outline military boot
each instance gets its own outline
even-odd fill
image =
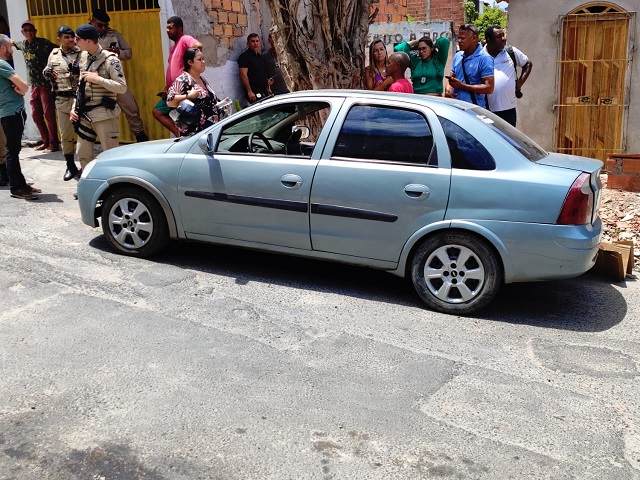
[[[67,168],[64,174],[63,179],[64,181],[68,181],[75,178],[77,181],[80,177],[80,172],[75,163],[74,154],[64,154],[67,164]]]

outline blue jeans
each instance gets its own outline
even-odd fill
[[[22,137],[27,116],[25,110],[23,109],[11,116],[1,117],[0,123],[5,134],[7,143],[6,148],[6,164],[11,193],[26,186],[26,181],[22,173],[19,158],[19,154],[21,150]]]

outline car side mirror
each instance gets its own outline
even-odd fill
[[[292,133],[298,131],[298,130],[302,131],[302,132],[299,138],[301,139],[305,139],[309,137],[310,135],[310,131],[309,127],[300,125],[294,125],[292,128]]]
[[[198,140],[198,144],[200,148],[205,154],[209,154],[213,153],[214,146],[213,133],[209,133],[201,136]]]

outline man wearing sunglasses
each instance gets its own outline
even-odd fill
[[[109,27],[110,17],[107,12],[101,9],[95,9],[90,22],[98,31],[100,35],[98,42],[103,49],[114,53],[118,56],[121,62],[130,60],[132,57],[132,51],[131,47],[121,34],[117,31]],[[147,141],[148,138],[144,130],[144,125],[139,113],[139,107],[130,89],[127,89],[126,93],[117,95],[117,101],[126,117],[130,128],[133,134],[138,142]]]
[[[41,150],[47,153],[59,150],[58,133],[55,108],[50,81],[43,75],[43,71],[47,64],[48,58],[53,49],[59,47],[48,39],[37,37],[37,29],[30,20],[25,20],[21,26],[25,40],[13,42],[14,47],[23,53],[27,69],[28,83],[31,87],[30,103],[34,122],[37,127],[42,138],[42,143],[34,149]]]

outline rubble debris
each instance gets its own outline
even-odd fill
[[[603,226],[601,241],[606,242],[625,240],[634,242],[634,270],[640,271],[640,246],[638,242],[640,239],[640,193],[620,190],[613,190],[606,188],[601,189],[601,197],[599,213]],[[602,174],[601,177],[603,183],[603,187],[606,185],[607,175]]]

